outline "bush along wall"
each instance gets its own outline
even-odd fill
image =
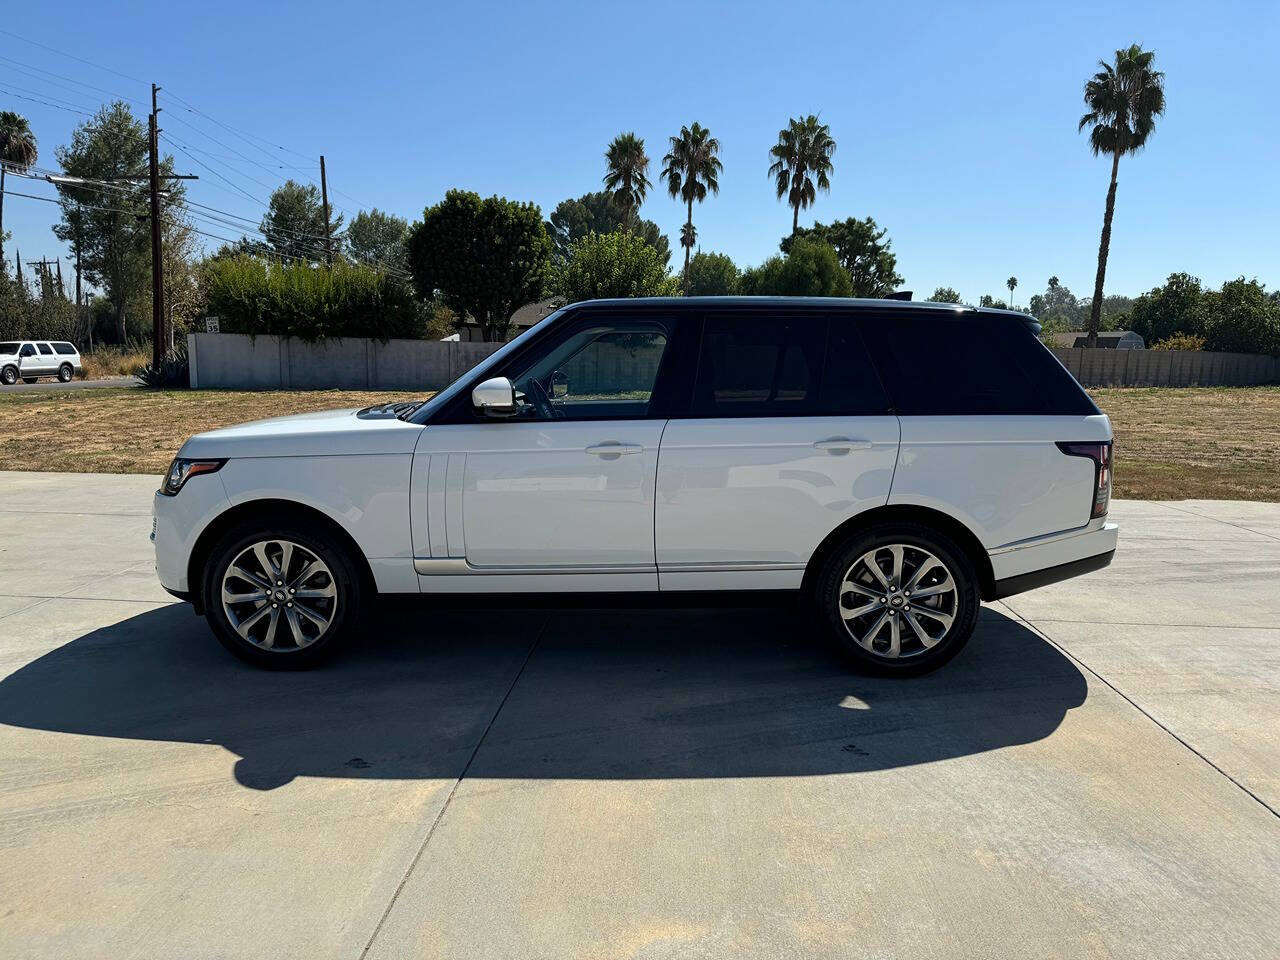
[[[339,262],[328,268],[299,262],[280,264],[249,256],[215,258],[204,265],[204,279],[209,315],[217,316],[222,332],[256,335],[292,336],[308,341],[348,337],[360,337],[381,340],[421,337],[423,324],[409,285],[385,273],[365,266]]]

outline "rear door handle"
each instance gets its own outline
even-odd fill
[[[836,437],[815,442],[813,446],[819,450],[834,451],[866,450],[872,448],[872,442],[867,440],[856,440],[844,437]]]
[[[612,457],[642,453],[644,448],[638,444],[630,444],[613,441],[607,441],[585,448],[585,452],[591,455],[603,457]]]

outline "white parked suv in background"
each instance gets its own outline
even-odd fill
[[[376,593],[428,594],[550,592],[799,591],[820,627],[855,664],[883,672],[923,673],[954,657],[973,632],[981,602],[1104,567],[1114,554],[1118,531],[1107,521],[1113,433],[1108,419],[1038,339],[1032,318],[1005,311],[888,301],[722,298],[590,301],[566,307],[513,341],[429,401],[287,417],[202,433],[185,442],[155,498],[153,535],[160,581],[170,592],[193,603],[228,649],[262,667],[308,666],[360,630],[364,607]]]
[[[0,341],[0,383],[11,386],[20,379],[27,383],[33,383],[41,377],[54,377],[63,382],[71,381],[76,373],[82,372],[81,358],[76,347],[67,341]]]

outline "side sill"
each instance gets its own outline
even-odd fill
[[[994,599],[1001,599],[1043,586],[1075,577],[1107,567],[1111,563],[1115,553],[1114,549],[1108,552],[1008,578],[996,581]]]

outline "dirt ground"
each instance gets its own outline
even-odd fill
[[[161,474],[182,442],[192,434],[230,424],[326,408],[355,407],[423,396],[411,393],[323,391],[234,392],[230,391],[155,391],[135,389],[0,394],[0,464],[4,469]],[[1115,497],[1158,500],[1200,498],[1280,501],[1280,387],[1256,388],[1116,388],[1090,391],[1099,405],[1111,417],[1116,435]]]

